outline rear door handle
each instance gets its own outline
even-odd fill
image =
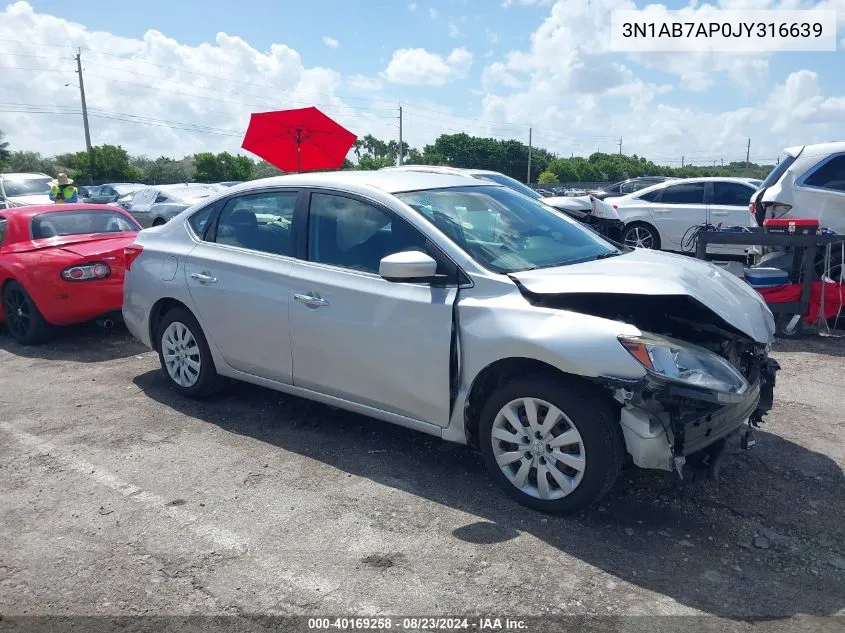
[[[711,215],[720,216],[725,216],[729,214],[729,212],[727,211],[711,211]]]
[[[191,278],[197,281],[202,284],[217,283],[218,279],[214,277],[205,273],[191,273]]]
[[[330,305],[329,300],[314,295],[297,293],[293,295],[295,301],[312,307],[321,307]]]
[[[659,209],[653,209],[654,214],[655,213],[666,214],[670,212],[670,210],[668,209],[663,209],[657,208]]]

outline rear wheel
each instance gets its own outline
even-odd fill
[[[225,380],[218,375],[205,337],[199,324],[193,315],[186,308],[176,307],[167,312],[160,322],[158,336],[158,347],[161,366],[172,387],[184,396],[197,399],[211,396],[225,386]]]
[[[43,317],[32,299],[21,285],[15,281],[9,281],[6,285],[3,292],[3,305],[6,324],[10,335],[18,342],[24,345],[30,345],[40,343],[49,337],[52,332],[52,327]]]
[[[660,247],[660,237],[655,228],[643,222],[635,222],[625,227],[623,235],[623,243],[627,246],[634,248],[654,249],[659,251]]]
[[[543,512],[562,514],[582,509],[602,498],[617,480],[625,453],[619,425],[609,401],[589,391],[548,378],[535,377],[516,380],[505,385],[492,395],[483,409],[479,431],[481,450],[491,476],[512,497],[521,504]]]

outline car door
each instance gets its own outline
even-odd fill
[[[651,206],[650,211],[653,222],[661,234],[662,244],[663,249],[679,251],[683,250],[682,243],[690,228],[704,223],[706,219],[705,190],[705,182],[679,182],[663,188]]]
[[[741,182],[715,180],[708,183],[706,195],[708,204],[708,210],[707,217],[710,224],[723,227],[736,226],[750,227],[755,225],[748,209],[750,200],[756,189],[752,185]],[[713,245],[708,246],[708,252],[713,254],[744,255],[749,245]]]
[[[132,199],[129,210],[130,214],[145,228],[150,227],[152,223],[150,212],[154,201],[159,191],[153,188],[148,188],[135,193]]]
[[[222,206],[219,214],[206,233],[206,237],[187,255],[185,270],[188,286],[205,332],[231,367],[245,373],[288,384],[292,382],[289,316],[291,289],[289,276],[293,260],[294,213],[299,191],[288,189],[266,191],[234,196],[218,203]]]
[[[311,192],[308,203],[307,243],[292,269],[291,338],[295,385],[301,387],[414,419],[447,427],[450,413],[450,357],[452,342],[452,307],[457,294],[457,283],[437,287],[424,283],[395,283],[378,276],[379,262],[386,255],[410,249],[424,250],[437,259],[441,271],[454,265],[396,211],[341,192]],[[457,281],[457,267],[452,276]]]

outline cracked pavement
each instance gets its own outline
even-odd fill
[[[212,402],[189,402],[172,393],[158,370],[158,360],[121,329],[106,331],[87,326],[71,329],[43,347],[21,348],[0,332],[0,539],[0,614],[37,615],[440,614],[489,613],[525,616],[550,614],[671,615],[709,614],[729,619],[845,614],[845,338],[778,342],[774,354],[781,364],[773,409],[753,451],[728,456],[719,481],[699,480],[680,484],[669,474],[628,470],[598,509],[566,518],[547,517],[514,504],[489,481],[479,456],[464,447],[311,402],[240,383]]]

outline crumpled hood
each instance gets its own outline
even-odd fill
[[[708,263],[685,256],[635,248],[629,253],[601,260],[572,265],[521,272],[511,274],[529,291],[536,294],[637,294],[657,296],[666,295],[684,295],[693,298],[734,327],[760,343],[768,343],[773,340],[774,320],[762,297],[742,280]]]

